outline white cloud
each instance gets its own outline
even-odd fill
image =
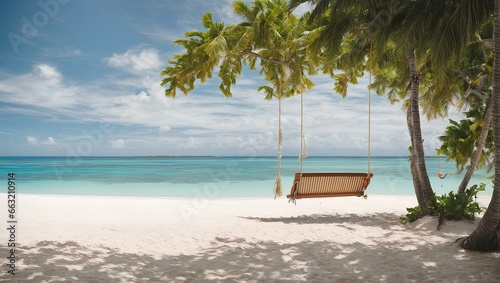
[[[55,140],[51,137],[48,137],[46,141],[43,142],[43,144],[47,145],[51,145],[55,144]]]
[[[51,80],[59,81],[62,77],[58,70],[54,67],[50,65],[44,64],[39,64],[41,65],[36,65],[34,68],[35,73],[39,75],[40,77],[44,79]]]
[[[26,138],[28,143],[31,145],[36,145],[38,141],[37,142],[37,138],[31,136],[27,136]]]
[[[31,145],[37,145],[38,143],[38,139],[35,137],[31,136],[27,136],[26,138],[27,142]],[[42,144],[47,145],[53,145],[55,144],[55,140],[51,137],[48,137],[47,139],[41,142]]]
[[[159,69],[163,64],[163,60],[161,60],[157,50],[152,48],[146,49],[137,48],[129,50],[122,54],[114,54],[110,58],[106,59],[107,64],[113,67],[119,68],[125,71],[129,72],[138,73],[151,70],[155,71]]]
[[[111,62],[117,66],[148,70],[144,72],[131,72],[123,74],[117,80],[106,77],[101,81],[80,83],[70,82],[52,65],[36,65],[32,72],[18,75],[2,74],[0,81],[0,100],[15,105],[1,110],[14,112],[23,110],[23,115],[47,118],[57,117],[82,123],[95,122],[126,126],[128,130],[112,133],[110,145],[115,148],[125,148],[145,152],[153,148],[159,152],[181,150],[188,155],[190,150],[197,149],[202,154],[275,154],[277,136],[278,100],[265,101],[262,93],[255,90],[264,81],[253,73],[244,75],[233,88],[234,98],[225,98],[218,90],[219,79],[215,76],[204,85],[199,85],[187,96],[180,96],[174,99],[164,97],[164,89],[159,86],[161,78],[146,65],[158,67],[159,63],[140,65],[139,58],[150,58],[150,63],[159,59],[158,50],[134,48],[122,54],[113,55]],[[304,128],[310,155],[366,155],[368,123],[366,80],[361,78],[359,86],[350,88],[348,97],[344,99],[333,92],[333,80],[325,75],[313,78],[317,86],[304,95]],[[404,155],[410,143],[406,126],[406,116],[400,105],[391,105],[385,98],[372,95],[372,154],[377,155],[389,153]],[[283,155],[296,155],[300,146],[300,95],[283,101],[282,125],[284,134]],[[433,154],[438,144],[437,136],[443,132],[448,122],[444,120],[427,121],[422,118],[422,126],[427,154]],[[28,142],[35,145],[38,141],[34,137],[27,138]],[[59,138],[57,143],[76,142],[66,139],[61,142]],[[43,144],[56,143],[48,138]]]
[[[296,8],[294,9],[293,14],[298,17],[300,17],[313,8],[311,4],[307,2],[300,5]]]
[[[123,139],[119,139],[117,140],[112,142],[111,144],[113,148],[124,148],[125,143]]]
[[[171,127],[167,125],[161,125],[159,129],[161,130],[159,131],[166,132],[171,130]]]
[[[182,52],[182,48],[165,43],[182,37],[184,32],[201,28],[201,14],[211,10],[215,21],[222,21],[228,24],[242,21],[232,10],[232,0],[206,1],[179,1],[174,4],[169,0],[157,1],[130,1],[105,17],[109,20],[128,25],[127,39],[115,37],[125,43],[120,49],[95,39],[96,32],[83,34],[80,41],[94,43],[92,50],[72,45],[70,41],[54,45],[39,41],[33,53],[27,51],[0,67],[0,113],[6,117],[10,116],[24,126],[6,127],[14,134],[8,138],[11,145],[19,141],[34,150],[56,149],[67,146],[76,150],[80,141],[90,142],[83,132],[100,133],[93,136],[92,155],[105,154],[112,148],[127,148],[127,153],[148,153],[152,149],[160,153],[185,154],[198,151],[202,154],[250,155],[276,154],[278,105],[276,100],[266,101],[263,94],[256,91],[256,87],[266,83],[262,76],[246,67],[233,89],[234,97],[227,99],[218,91],[219,79],[215,70],[212,78],[202,85],[198,83],[188,97],[181,94],[175,99],[165,97],[159,73],[174,53]],[[313,78],[317,86],[305,94],[305,134],[310,155],[339,154],[365,154],[367,145],[367,100],[366,79],[360,79],[360,85],[350,87],[348,97],[343,99],[333,92],[334,81],[325,75]],[[406,154],[410,144],[405,114],[399,105],[392,106],[386,99],[373,96],[372,107],[372,154]],[[283,155],[298,155],[300,131],[300,97],[283,100],[282,124],[284,137]],[[439,143],[437,138],[448,124],[447,120],[426,121],[421,119],[426,154],[432,154]],[[59,129],[56,138],[48,137],[46,126]],[[293,13],[300,15],[310,8],[309,3],[298,7]],[[43,62],[26,71],[22,69],[26,62]],[[101,132],[98,123],[110,125],[115,129]],[[86,62],[81,61],[67,58],[85,56]],[[97,73],[99,78],[90,80]],[[244,0],[251,5],[253,0]]]
[[[180,148],[188,149],[192,149],[201,148],[202,146],[202,144],[194,138],[190,136],[186,143],[181,144]]]
[[[71,86],[64,83],[62,74],[53,66],[45,64],[39,64],[34,66],[31,72],[19,75],[1,74],[4,79],[0,80],[0,91],[3,95],[0,96],[0,102],[4,102],[23,105],[53,109],[61,109],[71,107],[75,105],[79,102],[76,96],[79,91],[77,87]]]

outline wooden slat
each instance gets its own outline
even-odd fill
[[[291,191],[287,198],[304,198],[327,197],[350,196],[363,196],[365,191],[368,186],[373,175],[372,173],[296,173],[295,176]]]

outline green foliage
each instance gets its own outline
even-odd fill
[[[475,218],[474,213],[480,213],[482,210],[477,202],[475,202],[475,197],[479,191],[485,191],[485,184],[481,183],[480,185],[474,185],[463,193],[456,194],[451,192],[447,195],[437,196],[430,201],[435,202],[431,205],[434,209],[434,215],[438,215],[440,218],[444,217],[445,219],[452,220],[460,220],[464,219],[473,221]]]
[[[479,133],[478,131],[473,132],[471,128],[473,121],[469,119],[464,119],[459,122],[449,119],[451,125],[446,128],[445,134],[439,137],[439,138],[443,143],[440,148],[441,153],[447,156],[446,161],[454,160],[458,172],[462,172],[465,166],[474,153],[475,144],[478,139]]]
[[[424,216],[429,214],[429,210],[428,208],[424,208],[420,206],[416,206],[416,207],[406,209],[408,213],[404,216],[400,217],[400,222],[404,224],[415,221],[423,217]]]
[[[186,95],[195,88],[195,82],[205,83],[216,72],[220,79],[219,91],[227,97],[233,96],[231,88],[242,74],[243,65],[247,65],[251,69],[259,69],[260,74],[266,79],[266,86],[273,88],[259,88],[266,93],[266,99],[287,97],[305,92],[315,85],[307,76],[317,73],[318,66],[310,63],[307,56],[309,43],[308,36],[309,28],[306,24],[308,13],[298,18],[289,11],[286,0],[255,0],[249,5],[248,1],[236,0],[233,4],[234,12],[243,19],[242,23],[226,25],[222,22],[215,22],[211,13],[207,12],[202,17],[203,30],[197,30],[185,33],[185,37],[174,41],[175,45],[181,46],[185,51],[180,54],[175,54],[161,73],[162,79],[161,85],[165,87],[165,95],[169,97],[175,97],[178,89]]]
[[[438,216],[439,220],[438,225],[438,231],[442,226],[445,220],[465,220],[474,221],[476,213],[479,213],[483,210],[475,200],[477,193],[485,190],[486,184],[482,183],[479,185],[474,185],[463,193],[456,194],[452,191],[441,196],[434,195],[430,200],[427,207],[418,206],[411,208],[407,208],[408,213],[400,218],[401,223],[405,223],[412,222],[426,215]]]
[[[438,155],[443,154],[447,156],[446,161],[454,160],[458,172],[461,173],[462,171],[472,158],[478,145],[482,131],[487,105],[484,103],[480,104],[482,105],[476,104],[475,108],[471,109],[465,113],[468,118],[457,122],[453,120],[449,120],[451,125],[446,128],[445,133],[438,138],[443,142],[441,146],[438,150]],[[481,168],[490,163],[491,158],[493,151],[493,140],[492,131],[489,131],[488,134],[483,141],[484,145],[481,152],[481,156],[477,164],[474,164],[475,168]]]

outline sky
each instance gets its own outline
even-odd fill
[[[272,156],[277,154],[278,105],[276,100],[267,101],[256,88],[266,82],[257,72],[246,69],[233,88],[233,98],[225,98],[218,90],[219,80],[216,75],[204,84],[198,84],[188,96],[180,95],[174,99],[165,97],[160,72],[174,55],[184,51],[172,41],[183,37],[184,32],[203,29],[200,19],[205,12],[211,12],[215,20],[229,24],[241,21],[232,11],[231,0],[208,1],[196,0],[175,1],[171,0],[90,0],[86,1],[66,0],[44,0],[34,1],[2,0],[0,6],[0,156],[134,156],[167,155]],[[333,91],[333,79],[323,75],[311,77],[316,86],[304,95],[304,133],[308,154],[312,156],[352,155],[366,156],[368,145],[368,104],[367,75],[356,85],[350,86],[348,97],[343,99]],[[387,99],[371,94],[371,154],[375,156],[390,155],[407,155],[410,143],[405,114],[400,104],[391,105]],[[294,156],[300,153],[300,96],[283,100],[282,124],[283,134],[282,155]],[[449,123],[447,119],[428,121],[422,118],[422,127],[426,155],[433,155],[440,144],[437,138]],[[458,111],[450,112],[450,119],[459,120],[462,116]],[[301,6],[295,13],[303,13],[309,7]]]

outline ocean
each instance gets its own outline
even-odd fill
[[[107,196],[165,197],[196,197],[215,198],[238,197],[275,197],[272,192],[277,173],[277,157],[207,157],[0,157],[0,171],[3,176],[5,193],[7,189],[7,174],[14,173],[16,177],[16,190],[18,194],[49,194],[72,195]],[[372,157],[370,170],[374,176],[366,192],[369,195],[414,195],[413,185],[409,165],[408,157]],[[303,172],[367,172],[367,157],[308,157],[303,164]],[[433,188],[438,195],[456,190],[464,175],[452,175],[456,170],[452,162],[445,162],[445,158],[427,157],[426,164]],[[295,173],[301,171],[297,157],[283,157],[281,167],[281,173],[284,193],[289,193]],[[491,174],[483,170],[477,170],[469,185],[487,183],[487,190],[481,194],[492,195],[492,181],[486,177]],[[439,167],[443,173],[449,173],[444,180],[437,177]]]

